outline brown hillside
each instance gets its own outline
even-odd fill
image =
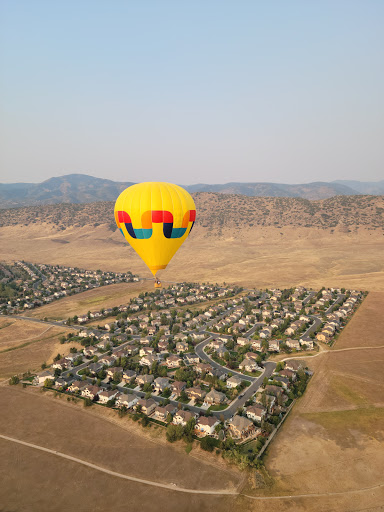
[[[165,270],[158,274],[162,280],[176,281],[223,282],[260,287],[303,285],[316,287],[324,285],[373,290],[384,290],[384,236],[383,226],[384,196],[340,196],[329,199],[312,201],[294,198],[265,198],[209,193],[196,193],[197,222],[191,234]],[[76,266],[83,268],[122,271],[130,270],[144,277],[151,277],[149,270],[127,243],[115,227],[112,202],[87,204],[67,204],[0,210],[0,261],[20,259],[35,262]]]
[[[329,228],[354,229],[360,226],[369,229],[384,228],[384,196],[337,196],[329,199],[312,201],[299,198],[253,197],[202,192],[194,194],[197,210],[197,224],[207,229],[210,235],[221,235],[225,229],[235,230],[239,236],[239,230],[256,226],[286,227]],[[66,204],[33,206],[15,209],[0,210],[0,226],[25,225],[46,223],[53,224],[59,229],[89,225],[95,227],[101,224],[107,224],[111,231],[116,229],[114,221],[112,201],[86,204]]]

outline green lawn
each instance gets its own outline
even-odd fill
[[[228,404],[217,404],[219,405],[214,405],[210,406],[208,410],[211,411],[220,411],[226,409],[228,406]]]

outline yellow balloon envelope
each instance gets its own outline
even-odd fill
[[[190,233],[196,217],[196,210],[194,202],[189,193],[181,187],[176,185],[162,182],[147,182],[130,186],[122,192],[115,203],[115,217],[117,225],[128,242],[147,265],[154,276],[158,270],[165,268]]]

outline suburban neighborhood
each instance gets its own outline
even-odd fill
[[[230,448],[234,444],[244,448],[248,461],[256,462],[298,398],[303,394],[312,372],[300,359],[301,352],[317,352],[322,346],[331,345],[365,296],[362,291],[339,289],[310,290],[305,288],[258,290],[208,284],[180,283],[135,296],[126,304],[77,315],[65,321],[72,331],[60,340],[63,346],[78,341],[83,349],[71,347],[68,355],[58,353],[50,367],[43,363],[41,373],[23,376],[22,382],[69,395],[68,399],[83,400],[85,406],[98,405],[115,409],[120,416],[128,415],[145,426],[151,421],[164,426],[168,441],[180,439],[200,439],[208,450],[220,445]],[[130,274],[88,273],[74,269],[73,282],[90,279],[89,285],[106,284],[117,279],[137,279]],[[43,272],[47,283],[54,282],[56,287],[64,268],[37,266],[35,276],[39,281]],[[17,313],[20,307],[8,303],[0,310],[7,315]],[[43,299],[38,294],[28,305]],[[23,263],[28,270],[36,268]]]

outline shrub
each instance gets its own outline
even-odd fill
[[[213,438],[206,436],[201,441],[201,448],[206,451],[211,452],[213,451],[215,447],[218,447],[219,443],[219,441]]]
[[[11,385],[16,385],[18,384],[20,380],[18,376],[15,375],[10,378],[9,383]]]

